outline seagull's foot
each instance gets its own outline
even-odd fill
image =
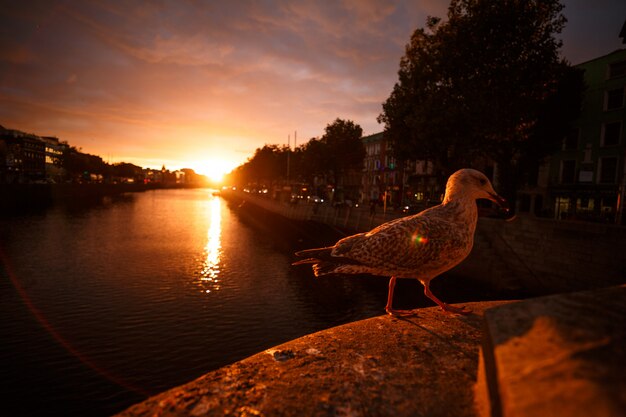
[[[385,309],[385,310],[387,314],[391,315],[392,316],[409,316],[417,314],[414,310],[400,310],[388,308]]]
[[[446,312],[456,314],[466,315],[471,314],[471,309],[467,308],[464,306],[458,307],[454,306],[444,303],[442,303],[441,308]]]

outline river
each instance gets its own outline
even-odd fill
[[[315,279],[309,266],[292,267],[294,250],[334,242],[342,233],[332,229],[272,219],[228,203],[205,189],[179,189],[130,193],[114,198],[107,197],[85,205],[75,201],[24,214],[0,217],[0,360],[4,411],[14,409],[19,416],[108,416],[163,390],[191,381],[205,373],[297,337],[340,324],[383,314],[388,280],[368,276]],[[410,307],[433,305],[421,295],[419,283],[409,281],[398,285],[396,305]],[[468,299],[466,290],[456,291],[458,299]],[[441,298],[454,302],[455,295],[449,293]]]

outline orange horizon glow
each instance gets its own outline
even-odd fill
[[[167,171],[175,171],[183,169],[191,169],[196,173],[200,175],[206,176],[209,180],[217,185],[221,184],[225,176],[239,166],[246,162],[248,155],[241,153],[229,153],[228,150],[221,150],[211,149],[207,151],[204,147],[200,146],[197,150],[188,148],[180,149],[167,149],[168,158],[160,158],[155,155],[150,155],[145,158],[126,157],[117,155],[110,159],[105,158],[104,155],[99,155],[107,162],[112,164],[124,162],[133,164],[144,168],[160,170],[164,167]],[[149,149],[150,152],[155,153],[153,149]],[[250,155],[254,154],[251,150]]]
[[[225,176],[240,164],[226,159],[215,158],[209,158],[205,160],[190,163],[190,168],[194,170],[198,174],[206,176],[211,181],[215,183],[221,184]]]

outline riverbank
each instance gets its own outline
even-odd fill
[[[497,218],[479,217],[473,248],[467,259],[448,273],[476,282],[510,298],[522,298],[607,287],[626,283],[626,227],[614,225],[537,218],[526,215],[518,215],[514,221],[506,221]],[[364,232],[387,221],[407,215],[404,213],[391,211],[370,213],[368,208],[354,207],[333,207],[328,204],[288,204],[265,197],[238,191],[223,192],[223,197],[239,204],[249,204],[291,220],[310,221],[339,229],[345,233]]]
[[[196,188],[204,188],[197,185],[181,184],[146,183],[83,183],[68,183],[66,184],[0,184],[0,213],[13,214],[43,210],[59,204],[66,205],[89,203],[96,203],[105,198],[115,198],[130,193],[161,189]]]

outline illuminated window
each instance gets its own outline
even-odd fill
[[[576,211],[579,212],[593,212],[594,208],[595,202],[593,198],[584,197],[582,198],[578,198],[577,200],[576,207]]]
[[[558,219],[562,219],[566,218],[570,208],[570,201],[568,197],[556,197],[555,202],[555,217]]]

